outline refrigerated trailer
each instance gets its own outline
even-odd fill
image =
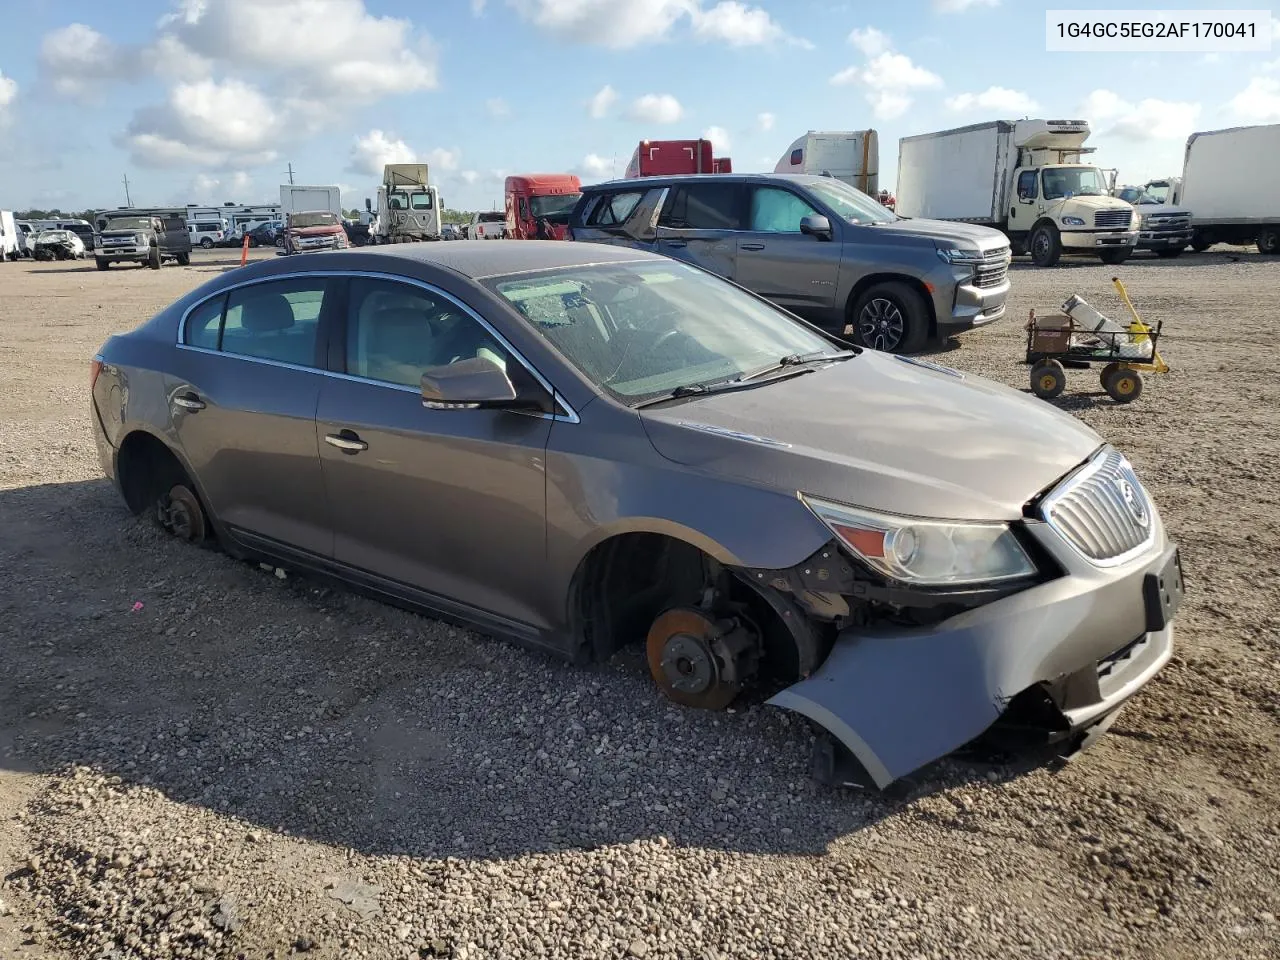
[[[1215,243],[1256,244],[1260,253],[1280,255],[1280,123],[1193,133],[1187,140],[1179,203],[1194,210],[1192,247],[1202,251]]]
[[[846,183],[875,199],[879,193],[879,153],[877,132],[873,129],[853,131],[810,131],[795,140],[776,164],[774,172],[820,175],[829,175]]]
[[[344,215],[341,206],[341,191],[338,185],[302,185],[286,184],[280,186],[280,215],[286,219],[290,213],[329,211],[340,218]]]
[[[1138,237],[1138,218],[1130,205],[1110,195],[1110,178],[1098,167],[1080,160],[1094,150],[1083,146],[1091,131],[1086,120],[1033,120],[991,122],[900,139],[896,210],[900,216],[969,222],[997,227],[1009,237],[1014,254],[1030,253],[1036,266],[1051,266],[1065,253],[1096,255],[1107,264],[1120,264],[1132,254]]]

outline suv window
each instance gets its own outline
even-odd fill
[[[308,366],[316,366],[316,347],[320,313],[323,305],[327,283],[323,276],[266,282],[237,289],[197,308],[187,319],[186,343],[241,356]]]
[[[740,229],[740,216],[738,211],[739,189],[738,184],[706,183],[675,187],[657,223],[661,226],[680,229],[718,229],[733,230]]]
[[[1018,180],[1017,193],[1019,199],[1035,199],[1037,196],[1037,170],[1026,170],[1021,173]]]
[[[446,297],[416,286],[395,281],[355,278],[351,282],[347,327],[346,372],[350,375],[392,384],[419,387],[426,368],[478,357],[489,359],[505,370],[509,369],[506,352],[481,324]]]
[[[642,190],[607,195],[597,202],[586,222],[590,226],[604,226],[619,225],[625,222],[645,194]]]
[[[815,209],[797,195],[786,190],[767,187],[757,187],[752,190],[749,225],[750,230],[759,232],[800,233],[800,222],[803,217],[818,214]]]

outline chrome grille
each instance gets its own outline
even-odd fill
[[[1156,522],[1154,506],[1126,458],[1108,446],[1081,470],[1068,478],[1046,498],[1041,507],[1042,517],[1058,534],[1087,559],[1098,565],[1109,565],[1121,562],[1145,548],[1154,537]]]
[[[1124,229],[1129,227],[1133,218],[1132,210],[1103,210],[1095,213],[1094,218],[1094,227],[1113,229]]]
[[[1004,282],[1007,277],[1010,251],[1007,245],[984,252],[982,261],[977,265],[974,281],[974,285],[981,288],[996,286]]]

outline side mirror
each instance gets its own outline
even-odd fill
[[[372,212],[372,203],[370,198],[366,197],[364,203],[365,201],[365,208],[367,212]]]
[[[814,236],[820,240],[830,241],[833,237],[833,231],[830,221],[826,216],[818,215],[807,215],[801,218],[800,229],[801,234]]]
[[[508,376],[499,366],[487,358],[477,357],[428,368],[422,373],[421,392],[424,405],[434,409],[468,409],[518,406],[516,390]]]

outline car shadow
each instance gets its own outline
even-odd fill
[[[627,650],[607,664],[579,668],[303,577],[286,575],[168,538],[149,522],[128,515],[108,482],[86,481],[0,490],[0,562],[8,587],[0,599],[0,648],[8,652],[0,679],[0,768],[53,774],[75,764],[158,789],[171,799],[282,833],[375,854],[484,858],[625,844],[640,838],[742,852],[823,854],[834,840],[873,824],[919,799],[974,781],[1015,779],[1051,760],[1045,753],[996,764],[950,757],[880,792],[819,786],[808,774],[813,734],[803,719],[748,697],[728,712],[683,709],[657,698],[639,655]]]

